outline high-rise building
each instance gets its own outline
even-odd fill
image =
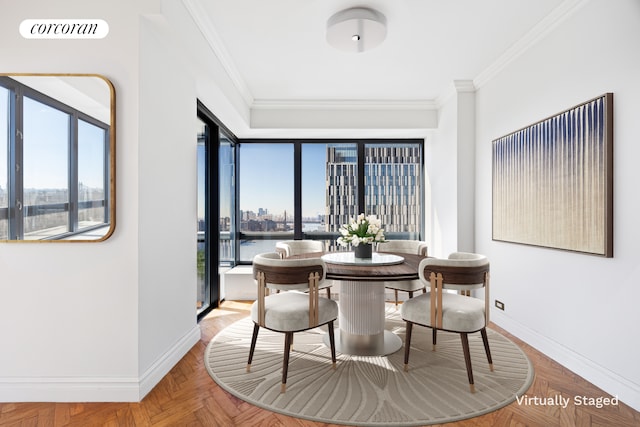
[[[412,233],[417,239],[421,224],[422,172],[422,162],[420,145],[414,144],[402,144],[396,145],[372,144],[365,147],[364,177],[365,214],[376,214],[381,220],[386,233]],[[327,231],[337,231],[339,227],[361,212],[357,212],[357,155],[355,147],[337,146],[328,145],[327,149],[326,198],[326,222]]]
[[[336,146],[328,145],[326,156],[326,184],[325,225],[327,231],[338,231],[340,225],[348,222],[350,218],[358,215],[357,208],[357,151],[355,146]]]

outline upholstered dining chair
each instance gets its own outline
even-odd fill
[[[286,258],[293,255],[303,254],[307,253],[324,252],[324,242],[317,240],[286,240],[276,243],[276,251],[282,255],[282,258]]]
[[[277,242],[275,250],[283,259],[295,255],[310,253],[319,253],[324,252],[324,244],[322,241],[312,240],[285,240],[287,241]],[[333,284],[333,280],[325,280],[319,289],[326,290],[327,298],[331,299],[331,288]]]
[[[378,243],[377,250],[379,252],[389,252],[413,254],[427,256],[428,248],[427,244],[425,242],[414,240],[389,240],[387,241]],[[405,281],[397,281],[385,282],[385,288],[394,290],[395,303],[396,309],[398,305],[398,291],[408,292],[409,298],[413,298],[414,292],[421,290],[426,294],[426,289],[420,280],[407,280]]]
[[[284,352],[282,374],[281,392],[285,393],[286,387],[289,358],[294,333],[311,329],[327,324],[331,351],[332,365],[335,370],[336,358],[334,331],[334,322],[338,315],[338,304],[333,300],[319,297],[319,288],[326,277],[326,265],[321,258],[300,259],[294,260],[282,259],[277,252],[256,255],[253,260],[253,273],[257,286],[258,296],[251,308],[251,316],[254,326],[247,366],[247,373],[250,370],[260,327],[285,334]],[[271,289],[300,290],[307,292],[286,292],[270,295],[270,288]]]
[[[493,372],[493,366],[486,329],[489,322],[489,275],[490,265],[488,260],[484,255],[460,252],[450,254],[449,259],[426,258],[419,264],[419,277],[423,284],[429,287],[430,291],[407,301],[401,307],[401,317],[406,323],[404,370],[408,371],[411,337],[413,324],[424,326],[432,329],[433,348],[435,352],[437,330],[449,331],[460,334],[468,378],[471,392],[475,392],[468,338],[468,334],[480,331],[490,369]],[[465,288],[484,288],[484,300],[445,291],[445,287]]]

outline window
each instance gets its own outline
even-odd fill
[[[292,239],[294,235],[294,156],[294,144],[280,143],[251,143],[240,145],[239,165],[240,207],[239,225],[240,229],[240,261],[250,262],[256,254],[273,251],[275,243],[272,239],[281,240]]]
[[[0,240],[47,240],[80,238],[99,239],[109,231],[110,219],[109,190],[110,176],[109,160],[110,140],[110,126],[82,112],[8,77],[0,77]]]
[[[196,130],[197,152],[197,258],[197,295],[196,306],[198,320],[202,319],[212,309],[217,307],[220,299],[225,296],[221,293],[221,275],[236,264],[236,241],[235,237],[236,211],[236,176],[235,171],[237,138],[198,100],[197,105],[197,126]]]
[[[219,183],[218,187],[219,209],[219,261],[221,266],[233,266],[235,262],[235,247],[234,243],[235,219],[235,146],[234,140],[220,129],[219,138],[219,162],[218,171]]]
[[[207,158],[206,156],[209,145],[207,124],[198,117],[197,122],[196,136],[197,150],[197,217],[197,258],[196,262],[197,274],[197,293],[196,308],[198,312],[205,310],[209,307],[211,299],[210,296],[210,286],[208,268],[207,232],[206,221],[208,217],[207,206]]]
[[[343,144],[333,143],[302,143],[301,170],[302,237],[306,239],[323,240],[326,249],[335,249],[335,237],[343,220],[348,220],[349,216],[354,214],[357,200],[357,145],[352,143]],[[347,211],[343,210],[346,205],[351,206]]]
[[[391,239],[423,239],[423,153],[423,141],[414,140],[362,141],[339,140],[331,141],[308,140],[304,141],[283,141],[247,140],[241,142],[239,163],[240,227],[240,262],[250,262],[257,253],[273,251],[276,241],[288,239],[310,239],[323,240],[327,249],[338,249],[335,245],[340,226],[362,212],[379,215],[384,225],[386,236]]]
[[[404,144],[388,143],[386,144],[365,144],[365,213],[370,214],[375,214],[382,220],[386,235],[407,239],[419,239],[421,234],[422,212],[422,150],[420,145],[414,144]]]

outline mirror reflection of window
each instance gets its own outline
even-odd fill
[[[0,240],[43,241],[67,240],[94,241],[108,237],[113,229],[113,160],[110,154],[113,143],[111,128],[113,122],[112,87],[108,81],[96,76],[70,75],[18,75],[0,77]]]
[[[78,120],[78,228],[81,229],[98,225],[106,222],[105,201],[105,152],[106,134],[105,130],[83,120]]]
[[[69,201],[68,170],[70,127],[70,119],[69,115],[25,96],[23,102],[23,191],[22,204],[24,236],[25,240],[41,239],[66,232],[69,224],[68,205]]]
[[[8,195],[8,172],[7,167],[8,161],[8,157],[9,113],[9,90],[0,85],[0,240],[6,240],[8,237],[8,206],[9,202]]]

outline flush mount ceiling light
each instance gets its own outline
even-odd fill
[[[337,49],[354,53],[364,52],[377,46],[383,42],[386,36],[386,19],[384,15],[379,12],[369,8],[355,7],[338,12],[329,18],[327,25],[327,32],[326,37],[329,44]]]

